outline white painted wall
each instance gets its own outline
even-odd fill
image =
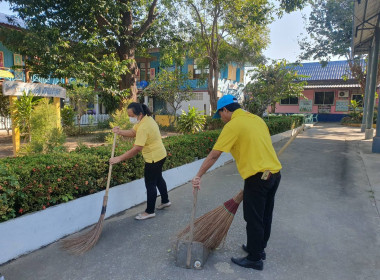
[[[54,242],[63,237],[78,231],[97,222],[100,216],[103,201],[104,191],[98,193],[79,198],[69,202],[50,207],[45,210],[29,214],[4,222],[0,223],[0,264],[1,264]],[[114,187],[110,189],[106,217],[116,214],[146,201],[146,196],[143,178],[131,182]],[[185,165],[165,171],[163,175],[167,183],[168,190],[171,190],[186,183],[194,177],[196,171],[200,168],[204,158]],[[225,164],[232,159],[232,155],[223,153],[210,171]],[[286,132],[272,136],[272,142],[274,143],[291,136],[292,131]]]
[[[178,116],[179,115],[182,114],[182,110],[186,112],[188,112],[188,107],[190,104],[190,107],[195,107],[200,111],[204,111],[205,104],[206,106],[206,110],[205,114],[208,115],[210,115],[211,108],[210,107],[210,98],[207,91],[203,92],[198,92],[194,93],[197,94],[201,93],[202,95],[202,100],[193,100],[181,102],[181,108],[176,112]],[[168,110],[170,107],[168,104],[167,106]]]

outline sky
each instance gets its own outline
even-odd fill
[[[305,10],[293,12],[289,14],[284,14],[282,18],[278,19],[278,18],[269,26],[270,32],[270,44],[268,48],[264,51],[264,55],[271,59],[281,59],[285,58],[288,62],[295,62],[298,58],[301,53],[301,51],[298,43],[299,37],[302,38],[307,34],[305,27],[304,18],[303,20],[302,15],[309,14],[311,10],[309,6],[304,9]]]
[[[298,44],[299,37],[302,38],[307,34],[305,27],[304,29],[305,24],[302,15],[304,14],[308,15],[312,9],[310,7],[306,7],[304,10],[300,11],[293,12],[289,14],[285,14],[281,19],[276,19],[270,26],[270,40],[271,42],[268,48],[264,51],[264,55],[270,59],[285,59],[290,62],[295,62],[298,58],[301,52],[300,48]],[[0,2],[0,12],[11,15],[15,13],[10,11],[8,2]],[[332,60],[339,60],[337,57]],[[312,62],[310,59],[308,62]]]

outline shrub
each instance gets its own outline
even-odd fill
[[[102,121],[98,121],[97,126],[100,129],[107,129],[111,128],[110,123],[111,119],[109,119]]]
[[[205,115],[201,115],[197,108],[193,107],[191,109],[189,104],[189,109],[187,114],[184,110],[178,120],[177,127],[178,131],[185,134],[191,134],[193,133],[202,131],[203,128],[206,120],[206,116]]]
[[[222,120],[220,119],[213,119],[212,116],[206,116],[206,121],[204,129],[207,130],[211,130],[220,129],[224,127],[224,124]]]
[[[30,126],[31,127],[30,134],[30,143],[22,147],[20,153],[48,153],[59,150],[64,150],[65,135],[62,130],[57,128],[57,124],[58,120],[55,107],[53,104],[49,104],[49,100],[45,98],[38,100],[38,105],[36,105],[31,113]]]
[[[111,119],[109,123],[111,128],[118,126],[120,129],[125,130],[131,129],[134,125],[129,121],[129,117],[127,111],[127,105],[122,108],[123,109],[117,110],[111,115]],[[109,135],[105,137],[106,141],[106,142],[111,143],[113,142],[113,136],[111,132]],[[119,139],[123,138],[120,136],[118,136],[118,140]]]
[[[61,110],[61,115],[62,123],[63,127],[67,127],[74,126],[74,122],[75,112],[72,106],[68,105],[65,105]]]
[[[105,189],[108,171],[108,162],[111,152],[111,145],[102,146],[90,148],[81,144],[75,151],[68,153],[36,154],[22,157],[0,159],[0,222],[28,213],[36,211]],[[193,134],[173,136],[163,139],[168,155],[164,166],[165,170],[186,164],[205,157],[211,150],[220,133],[220,129]],[[144,173],[144,160],[140,154],[133,158],[113,166],[111,181],[111,187],[142,178]],[[283,132],[302,122],[297,117],[283,117],[266,120],[270,129],[271,134]],[[125,141],[119,141],[115,150],[115,155],[120,155],[132,147],[132,143]]]
[[[177,132],[177,128],[173,125],[171,125],[167,126],[158,124],[160,131],[171,132]]]

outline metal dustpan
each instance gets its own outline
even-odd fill
[[[194,224],[195,210],[196,212],[197,195],[198,189],[194,189],[194,193],[193,206],[190,224],[189,240],[179,240],[177,241],[175,250],[176,254],[176,266],[191,269],[189,268],[198,269],[202,269],[207,260],[210,251],[200,242],[193,241]]]
[[[182,240],[178,240],[176,246],[176,266],[186,268],[198,269],[202,269],[207,260],[208,256],[210,252],[203,244],[204,243],[193,241],[193,242]]]

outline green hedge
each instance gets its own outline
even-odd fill
[[[42,155],[34,155],[12,158],[6,158],[0,159],[0,222],[28,213],[36,211],[105,189],[108,171],[108,162],[111,152],[111,146],[103,146],[92,148],[81,146],[71,153],[58,153]],[[191,135],[185,135],[173,136],[163,139],[168,155],[164,167],[164,171],[206,157],[211,150],[221,130],[213,130]],[[135,157],[113,167],[111,182],[111,187],[135,180],[143,177],[144,162],[141,153]],[[288,130],[303,123],[301,119],[294,117],[283,117],[279,118],[272,118],[266,121],[272,135]],[[132,146],[132,142],[121,142],[116,146],[115,155],[120,155]]]

